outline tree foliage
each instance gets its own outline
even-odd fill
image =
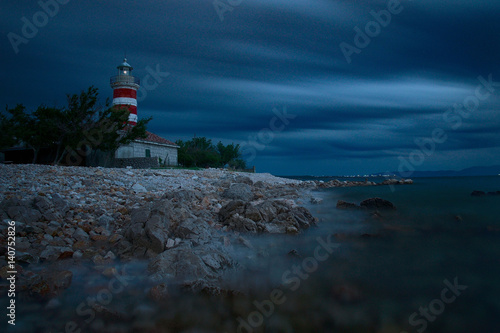
[[[20,104],[11,109],[6,108],[5,114],[0,114],[0,146],[4,148],[16,145],[22,145],[33,149],[34,153],[33,163],[35,163],[40,148],[54,148],[56,151],[54,163],[60,163],[65,159],[67,163],[71,161],[71,156],[83,156],[97,150],[110,152],[116,150],[120,145],[127,144],[137,138],[146,136],[146,125],[152,118],[139,120],[136,126],[132,127],[127,124],[129,112],[126,108],[110,107],[108,99],[104,105],[99,104],[97,88],[91,87],[81,93],[67,96],[67,106],[63,108],[51,108],[41,105],[33,113],[27,113],[24,106]]]
[[[180,164],[186,167],[223,167],[227,165],[232,168],[239,169],[245,169],[246,167],[245,162],[240,158],[241,154],[239,150],[240,146],[232,143],[226,146],[220,141],[215,145],[213,144],[211,140],[204,137],[196,137],[191,140],[185,142],[181,140],[176,141],[176,144],[180,147],[178,153],[178,160]]]

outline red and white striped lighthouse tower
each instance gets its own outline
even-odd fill
[[[122,64],[117,67],[119,75],[111,77],[110,82],[113,92],[113,106],[123,107],[128,109],[130,113],[128,121],[129,125],[134,126],[137,124],[138,117],[137,116],[137,91],[140,85],[140,80],[130,74],[133,69],[131,65],[127,63],[127,59],[125,58]]]

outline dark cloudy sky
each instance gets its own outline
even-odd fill
[[[0,103],[12,106],[20,102],[33,109],[40,104],[64,106],[66,93],[76,93],[92,85],[98,86],[102,99],[113,96],[109,81],[125,53],[137,77],[148,80],[150,89],[142,91],[138,111],[139,117],[154,116],[148,129],[170,140],[189,139],[195,134],[217,141],[241,143],[249,165],[256,165],[258,171],[280,174],[362,174],[381,171],[413,168],[420,170],[459,169],[471,166],[500,164],[500,83],[500,47],[500,1],[482,0],[440,0],[402,1],[399,5],[393,0],[217,0],[218,12],[213,0],[121,1],[92,1],[60,0],[59,8],[47,7],[51,15],[44,15],[38,1],[1,0],[1,82]],[[157,83],[148,72],[160,70]],[[372,37],[355,35],[366,28]],[[288,114],[283,121],[274,117],[284,111]],[[40,25],[31,31],[26,22]],[[372,13],[381,13],[377,24]],[[57,0],[41,0],[53,4]],[[485,79],[481,88],[480,75]]]

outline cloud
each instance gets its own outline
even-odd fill
[[[171,140],[191,138],[194,134],[228,142],[242,143],[268,126],[275,107],[284,107],[297,116],[255,159],[258,169],[278,173],[335,173],[336,168],[344,173],[379,170],[397,165],[397,156],[415,149],[414,138],[429,136],[437,126],[447,130],[450,139],[421,168],[469,166],[500,161],[496,143],[500,137],[498,112],[500,88],[454,131],[442,116],[445,111],[475,91],[478,76],[492,73],[495,81],[500,81],[500,41],[496,33],[500,30],[500,3],[489,1],[403,1],[404,11],[392,19],[361,53],[353,55],[352,64],[347,63],[339,47],[340,42],[354,43],[355,27],[363,28],[373,18],[369,12],[387,8],[387,1],[313,0],[265,0],[243,1],[220,21],[211,1],[125,2],[112,0],[103,3],[70,1],[26,44],[20,45],[20,52],[15,55],[7,37],[0,42],[5,85],[0,94],[0,101],[11,106],[22,102],[30,108],[43,104],[63,106],[66,93],[77,93],[91,85],[98,87],[103,98],[110,97],[109,77],[115,74],[117,65],[126,52],[136,76],[142,79],[148,74],[147,68],[159,67],[170,74],[139,103],[139,117],[154,116],[149,129]],[[37,4],[10,0],[4,2],[0,29],[5,36],[10,32],[22,33],[22,17],[31,18],[40,8]]]

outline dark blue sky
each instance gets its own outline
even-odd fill
[[[125,52],[136,76],[149,83],[148,88],[140,91],[138,117],[154,116],[148,129],[170,140],[189,139],[195,134],[226,143],[235,142],[243,145],[245,158],[260,171],[278,174],[361,174],[390,170],[418,170],[461,169],[471,166],[500,164],[500,66],[500,1],[453,1],[436,0],[406,1],[275,0],[89,1],[64,0],[31,1],[3,1],[0,24],[2,36],[0,60],[3,65],[0,102],[12,106],[20,102],[32,109],[41,104],[64,106],[67,93],[77,93],[91,85],[97,86],[103,99],[113,96],[109,81]]]

